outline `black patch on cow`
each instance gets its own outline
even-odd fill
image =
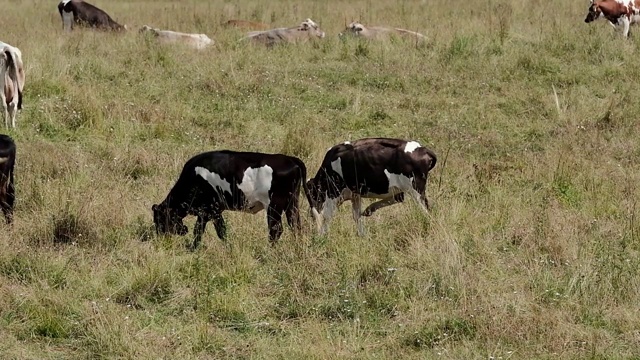
[[[14,164],[15,166],[16,150],[16,146],[12,138],[8,135],[0,134],[0,160],[2,161],[0,164],[0,207],[2,210],[7,224],[11,224],[13,221],[13,211],[15,203]]]

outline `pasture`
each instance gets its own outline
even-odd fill
[[[131,29],[122,35],[78,29],[64,34],[56,2],[0,0],[0,40],[21,48],[26,72],[24,108],[18,115],[16,129],[3,130],[17,142],[15,225],[0,232],[0,352],[2,359],[157,358],[204,359],[461,358],[628,358],[640,356],[640,226],[637,203],[640,198],[640,94],[639,27],[631,27],[632,37],[624,40],[605,20],[584,24],[588,1],[545,2],[537,0],[353,1],[89,1]],[[225,149],[281,153],[300,157],[314,176],[328,146],[368,136],[396,137],[419,141],[439,155],[426,192],[433,210],[425,216],[412,201],[386,208],[364,220],[367,236],[357,238],[349,204],[341,206],[326,237],[315,236],[306,200],[302,202],[304,236],[296,240],[287,228],[276,247],[269,246],[264,214],[225,213],[229,239],[225,245],[209,227],[197,252],[185,249],[193,235],[157,237],[152,226],[151,205],[164,199],[188,158],[202,151]],[[240,42],[242,30],[221,28],[220,23],[232,18],[252,20],[287,28],[311,17],[327,34],[321,41],[269,49]],[[425,34],[426,43],[343,41],[336,35],[353,19],[365,24],[397,26]],[[217,43],[204,51],[164,46],[136,32],[143,24],[163,29],[206,34]]]

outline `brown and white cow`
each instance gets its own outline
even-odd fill
[[[122,31],[127,30],[127,26],[120,25],[115,21],[104,11],[93,5],[81,0],[63,0],[58,4],[58,8],[63,24],[63,29],[69,31],[73,29],[75,25],[90,27],[105,30]]]
[[[7,135],[0,134],[0,207],[4,213],[5,219],[7,224],[11,224],[13,220],[13,212],[15,200],[14,169],[16,154],[16,146],[12,138]]]
[[[225,210],[246,212],[254,214],[266,209],[266,218],[269,229],[269,238],[273,245],[282,234],[282,214],[285,213],[289,226],[298,234],[301,229],[299,210],[299,193],[306,177],[306,166],[299,158],[278,154],[269,154],[249,152],[239,152],[224,150],[201,153],[186,162],[179,178],[163,202],[152,206],[156,230],[158,234],[169,233],[187,235],[188,229],[181,220],[188,215],[197,215],[194,233],[195,238],[191,249],[197,248],[208,221],[212,221],[219,239],[225,240],[226,234],[226,226],[222,214]]]
[[[198,50],[204,49],[214,44],[214,41],[204,34],[195,34],[179,32],[167,30],[162,30],[143,25],[139,32],[142,33],[147,33],[151,34],[158,39],[159,42],[164,43],[181,43]]]
[[[324,38],[325,34],[313,20],[308,18],[298,26],[287,28],[279,28],[262,31],[256,31],[248,33],[246,38],[247,38],[256,43],[264,44],[270,46],[280,43],[287,43],[302,42],[317,38]]]
[[[616,29],[620,27],[624,37],[628,37],[630,34],[630,25],[635,24],[640,22],[640,0],[590,0],[590,4],[588,13],[584,21],[589,23],[601,18],[608,20],[611,25]]]
[[[264,23],[251,21],[247,20],[232,19],[222,23],[222,26],[231,28],[232,27],[241,29],[252,30],[265,30],[269,29],[269,25]]]
[[[16,47],[0,42],[0,100],[3,111],[3,117],[5,121],[5,126],[8,127],[10,120],[11,126],[15,128],[15,120],[17,111],[22,109],[23,92],[25,81],[25,73],[23,64],[21,51]]]
[[[399,28],[393,28],[377,26],[372,26],[368,27],[358,22],[353,22],[346,26],[343,32],[339,34],[339,36],[350,35],[373,40],[378,40],[387,39],[393,36],[397,36],[415,41],[423,41],[427,38],[419,33],[412,31]]]
[[[358,234],[363,236],[364,232],[361,216],[370,216],[378,209],[404,201],[404,194],[407,193],[418,202],[425,212],[430,208],[425,194],[428,174],[437,162],[435,153],[415,141],[386,138],[367,138],[350,142],[349,141],[333,146],[328,150],[316,175],[305,184],[305,189],[320,234],[325,234],[328,230],[328,225],[337,208],[346,200],[350,200],[352,204],[352,214],[357,226]],[[365,210],[361,211],[361,198],[375,198],[380,200],[369,205]]]

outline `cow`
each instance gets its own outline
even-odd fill
[[[22,58],[22,54],[19,48],[10,45],[0,41],[0,101],[2,105],[4,121],[7,128],[10,120],[11,127],[15,128],[15,120],[17,111],[22,109],[23,103],[23,92],[25,81],[25,73]]]
[[[288,225],[294,231],[294,235],[300,233],[301,227],[298,204],[300,188],[304,185],[306,177],[306,166],[300,159],[282,154],[268,154],[252,152],[239,152],[228,150],[206,152],[196,155],[186,162],[177,181],[163,202],[152,206],[155,227],[158,234],[168,233],[186,235],[189,229],[181,220],[188,215],[195,215],[197,219],[194,229],[194,242],[190,247],[193,251],[198,247],[208,221],[212,221],[219,238],[224,241],[226,237],[226,226],[222,214],[225,210],[246,212],[254,214],[266,209],[270,244],[275,244],[283,232],[282,221],[282,212],[286,214]]]
[[[279,43],[286,43],[303,42],[313,38],[324,38],[325,34],[319,27],[319,25],[309,18],[307,18],[298,26],[287,28],[279,28],[262,31],[257,31],[249,32],[246,38],[256,43],[263,44],[267,46],[272,46]]]
[[[417,142],[388,138],[365,138],[351,142],[347,141],[329,148],[316,175],[307,181],[305,188],[310,205],[310,211],[316,222],[318,232],[322,235],[327,233],[330,220],[339,206],[346,200],[350,200],[352,204],[352,213],[359,236],[365,235],[361,217],[371,216],[378,209],[404,201],[404,194],[408,193],[421,207],[426,213],[429,209],[429,204],[425,194],[428,174],[435,165],[437,160],[435,153]],[[369,205],[365,210],[361,211],[361,198],[369,198],[382,199]]]
[[[204,34],[195,34],[185,33],[167,30],[162,30],[143,25],[139,32],[143,34],[148,32],[158,39],[159,42],[164,43],[181,43],[198,50],[202,50],[215,43],[214,41]]]
[[[423,41],[427,38],[419,33],[412,31],[399,28],[394,28],[375,26],[367,27],[358,22],[353,22],[346,26],[345,30],[338,35],[341,37],[348,35],[359,37],[372,40],[380,40],[387,39],[394,35],[397,36],[419,42],[419,41]]]
[[[12,138],[8,135],[0,134],[0,209],[1,207],[7,224],[12,224],[13,220],[13,212],[15,200],[14,168],[16,153],[16,146]]]
[[[231,27],[243,29],[254,30],[267,30],[270,26],[264,23],[245,20],[232,19],[220,24],[224,27],[231,28]]]
[[[608,20],[611,25],[616,29],[621,26],[623,38],[630,36],[630,25],[640,22],[640,0],[590,0],[590,4],[588,13],[585,19],[585,23],[589,23],[601,18]]]
[[[107,13],[93,5],[81,0],[63,0],[58,4],[58,8],[63,24],[63,30],[71,31],[75,25],[85,26],[103,30],[122,31],[127,29],[127,25],[121,25],[114,21]]]

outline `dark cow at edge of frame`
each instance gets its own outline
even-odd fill
[[[63,24],[63,30],[71,31],[75,25],[81,25],[106,30],[120,31],[127,30],[127,26],[120,25],[115,21],[104,11],[93,5],[81,0],[63,0],[58,4],[58,8]]]
[[[278,240],[283,232],[282,221],[282,213],[286,214],[288,224],[297,235],[301,230],[299,207],[299,192],[306,179],[306,166],[300,159],[285,155],[223,150],[200,153],[186,162],[179,178],[163,202],[152,206],[155,227],[158,234],[168,233],[186,235],[189,230],[182,220],[188,215],[195,215],[197,219],[194,229],[194,241],[191,249],[195,250],[199,245],[207,222],[212,221],[219,239],[226,240],[226,225],[221,213],[226,210],[247,212],[254,214],[266,208],[269,237],[272,244]]]
[[[316,176],[307,182],[305,188],[309,194],[309,203],[320,234],[326,233],[332,216],[344,201],[350,200],[352,204],[352,213],[360,236],[364,231],[361,216],[370,216],[381,208],[405,201],[403,194],[407,193],[427,212],[429,208],[426,191],[428,173],[435,166],[437,159],[435,153],[415,141],[385,138],[366,138],[350,142],[348,141],[331,147],[326,154]],[[361,198],[370,198],[381,199],[361,211]]]
[[[5,218],[7,224],[12,224],[13,220],[13,212],[15,200],[14,169],[16,153],[16,146],[12,138],[8,135],[0,134],[0,206],[4,214]]]

